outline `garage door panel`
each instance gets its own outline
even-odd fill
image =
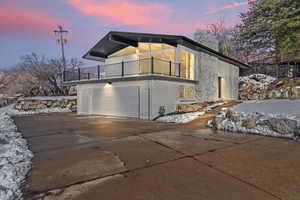
[[[138,87],[113,87],[109,88],[100,88],[102,89],[94,88],[92,91],[92,110],[91,108],[92,114],[110,115],[121,116],[134,117],[138,117],[139,115],[139,104]]]
[[[80,90],[78,101],[79,101],[78,104],[79,105],[81,106],[78,106],[79,110],[77,111],[80,113],[85,113],[85,114],[89,113],[89,97],[88,99],[89,91],[87,90]]]

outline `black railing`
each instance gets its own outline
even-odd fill
[[[188,79],[188,74],[182,72],[183,67],[187,67],[179,63],[175,63],[170,61],[163,60],[158,58],[150,57],[152,58],[141,59],[139,60],[129,61],[118,63],[109,64],[78,68],[79,69],[69,69],[64,71],[63,75],[64,82],[86,80],[97,80],[109,78],[115,78],[132,76],[139,75],[153,75],[151,74],[170,76],[175,77],[179,77]]]

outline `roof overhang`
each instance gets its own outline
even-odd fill
[[[234,59],[224,55],[199,43],[184,36],[173,35],[157,34],[140,33],[124,32],[119,32],[111,31],[106,35],[91,49],[82,57],[91,60],[103,61],[110,55],[116,52],[129,46],[137,47],[139,42],[152,43],[163,43],[171,45],[175,47],[179,44],[187,47],[197,51],[204,52],[219,58],[219,59],[237,66],[244,69],[249,69],[250,66]]]

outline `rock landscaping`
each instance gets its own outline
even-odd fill
[[[35,97],[19,98],[16,103],[15,105],[15,109],[19,111],[31,111],[47,109],[52,108],[68,108],[73,111],[76,111],[77,100],[76,96],[59,96],[57,97]]]
[[[289,138],[294,139],[300,139],[300,120],[295,116],[289,116],[282,114],[276,114],[256,112],[249,113],[245,112],[239,112],[229,109],[228,110],[224,110],[219,113],[214,119],[208,122],[208,126],[217,129],[226,131],[246,133],[250,133],[263,135],[268,136]]]
[[[262,74],[254,74],[249,76],[244,77],[240,77],[239,96],[240,100],[273,99],[295,99],[300,98],[300,78],[283,78],[279,79],[269,76]]]

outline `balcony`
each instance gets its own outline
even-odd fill
[[[189,73],[189,66],[186,66],[179,63],[175,63],[157,58],[152,57],[138,60],[110,64],[100,65],[75,69],[69,69],[63,72],[63,77],[64,83],[67,84],[82,82],[90,82],[102,80],[119,79],[117,80],[123,79],[143,77],[166,77],[185,80],[194,82],[194,76]]]

